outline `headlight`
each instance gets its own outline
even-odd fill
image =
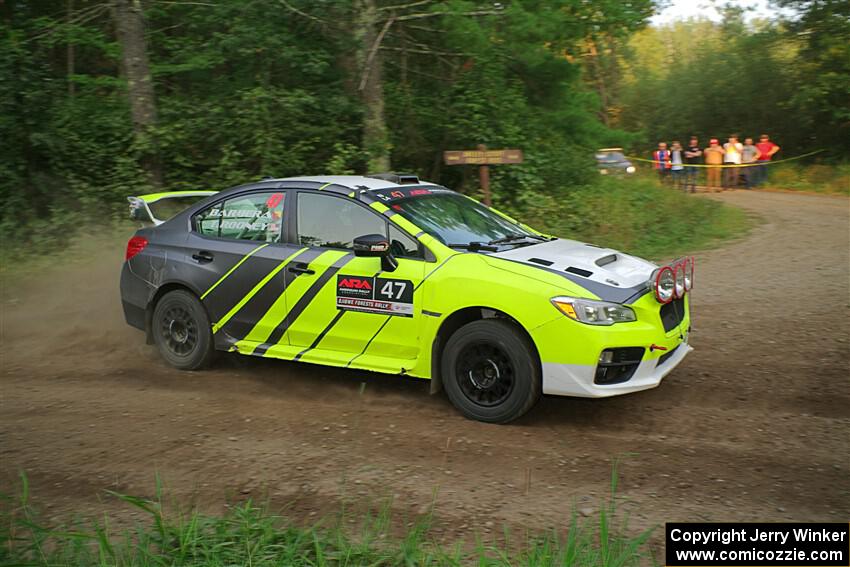
[[[635,172],[636,170],[637,169],[633,166],[629,166],[626,168],[626,172],[630,174]]]
[[[694,276],[695,268],[695,259],[692,255],[685,260],[684,277],[685,290],[690,291],[693,287]]]
[[[671,266],[664,266],[657,271],[654,280],[654,289],[657,300],[662,303],[668,303],[673,300],[675,291],[675,275]]]
[[[600,301],[559,296],[551,299],[554,306],[571,319],[584,323],[594,325],[611,325],[622,322],[636,321],[635,313],[631,308],[619,304]]]
[[[683,297],[686,289],[685,284],[685,263],[683,262],[676,265],[673,270],[674,274],[674,296],[677,300]]]

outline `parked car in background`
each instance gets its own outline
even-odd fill
[[[605,148],[597,150],[595,157],[597,162],[597,168],[601,174],[631,174],[635,173],[636,169],[623,153],[622,148]]]

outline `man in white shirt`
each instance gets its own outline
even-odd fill
[[[738,140],[737,134],[728,137],[728,142],[723,145],[724,153],[724,168],[723,187],[727,190],[738,187],[740,168],[735,166],[741,165],[742,158],[743,146]]]

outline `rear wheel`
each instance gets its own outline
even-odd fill
[[[470,323],[457,330],[448,340],[441,359],[441,374],[444,387],[451,402],[468,418],[493,423],[505,423],[516,419],[528,411],[540,397],[541,385],[539,367],[532,344],[508,322],[496,319],[485,319]]]
[[[212,360],[215,353],[211,327],[207,313],[197,298],[186,290],[176,290],[167,293],[158,301],[155,307],[152,320],[152,331],[155,342],[163,358],[174,367],[185,370],[195,370],[208,366]]]

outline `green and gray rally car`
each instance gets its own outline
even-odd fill
[[[689,292],[693,283],[694,261],[690,256],[662,267],[610,249],[545,235],[462,194],[402,173],[369,176],[326,176],[268,179],[220,191],[162,193],[130,198],[131,217],[153,224],[136,232],[129,242],[121,276],[121,296],[127,323],[145,331],[167,362],[183,370],[208,366],[217,350],[432,379],[432,392],[442,387],[454,405],[468,418],[505,423],[527,412],[542,394],[605,398],[655,387],[689,353]]]

